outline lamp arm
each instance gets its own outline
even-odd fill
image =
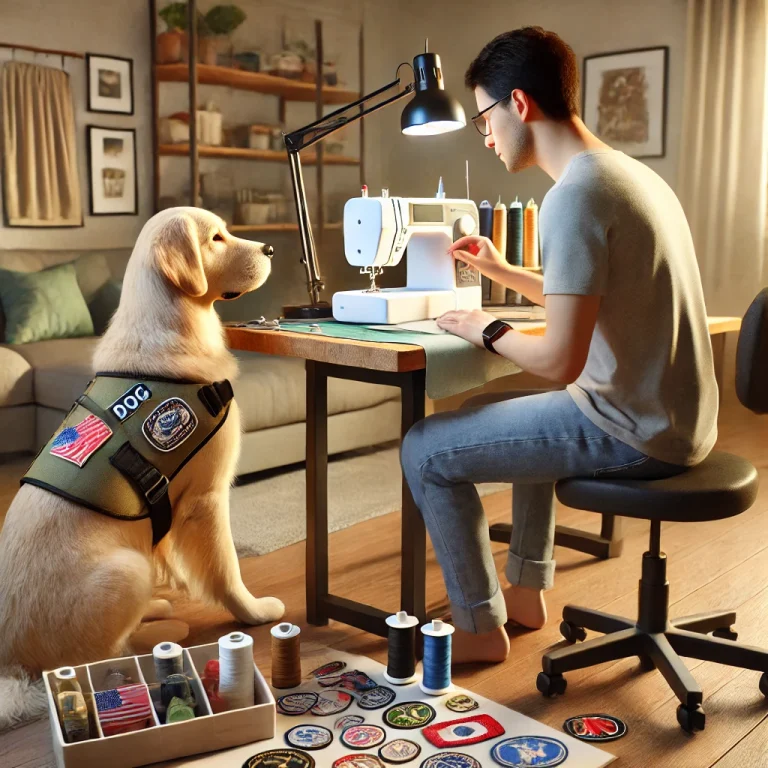
[[[284,140],[288,154],[292,185],[296,207],[303,257],[301,261],[305,268],[307,276],[307,288],[312,305],[317,306],[320,301],[320,293],[326,286],[320,274],[319,264],[309,216],[300,158],[300,151],[320,141],[341,128],[352,123],[377,110],[395,102],[412,93],[416,88],[412,82],[395,95],[367,109],[362,109],[351,117],[342,115],[348,110],[360,106],[394,87],[398,86],[400,82],[399,78],[391,83],[332,113],[304,127],[284,135]]]

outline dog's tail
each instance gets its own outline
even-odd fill
[[[33,681],[21,667],[5,667],[0,672],[0,733],[42,718],[47,714],[47,702],[45,689],[42,679]]]

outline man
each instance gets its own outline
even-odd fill
[[[406,479],[424,519],[444,575],[454,624],[454,662],[505,660],[510,645],[504,626],[508,618],[534,629],[547,621],[543,592],[553,584],[554,481],[574,476],[653,479],[672,476],[703,460],[715,443],[718,397],[700,278],[689,228],[678,200],[666,183],[645,165],[609,147],[590,132],[577,114],[578,73],[573,50],[555,34],[532,26],[503,34],[489,42],[467,69],[466,85],[474,90],[479,112],[473,121],[510,173],[537,165],[555,181],[540,206],[543,277],[509,265],[487,237],[464,237],[451,246],[453,256],[547,309],[547,335],[537,338],[493,325],[494,317],[480,310],[448,312],[437,321],[443,329],[512,360],[523,369],[568,386],[564,389],[430,417],[416,425],[404,439],[401,458]],[[506,567],[507,588],[501,589],[492,558],[486,520],[474,482],[513,482],[513,537]]]

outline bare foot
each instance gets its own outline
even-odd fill
[[[541,629],[547,622],[547,612],[543,590],[509,585],[503,590],[509,619],[523,626],[533,629]]]
[[[476,662],[485,662],[496,663],[505,661],[509,653],[510,647],[510,640],[503,626],[490,632],[479,634],[470,633],[456,628],[452,636],[452,644],[451,653],[452,665]]]

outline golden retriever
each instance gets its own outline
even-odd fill
[[[142,619],[167,617],[169,604],[151,598],[158,571],[195,597],[219,602],[243,623],[258,624],[279,620],[285,611],[282,602],[273,597],[255,598],[243,584],[230,528],[229,493],[239,455],[241,432],[239,411],[233,399],[227,421],[179,473],[168,488],[173,512],[171,530],[153,551],[150,519],[128,522],[101,515],[36,486],[24,484],[12,502],[0,535],[0,730],[42,713],[45,705],[39,684],[30,682],[43,670],[123,655]],[[262,285],[270,274],[272,247],[231,236],[220,218],[200,208],[173,208],[153,216],[141,231],[126,269],[120,304],[92,359],[95,371],[122,371],[209,383],[237,376],[236,360],[226,347],[223,328],[213,305],[216,300],[235,298]],[[179,632],[178,622],[153,622],[157,642]]]

